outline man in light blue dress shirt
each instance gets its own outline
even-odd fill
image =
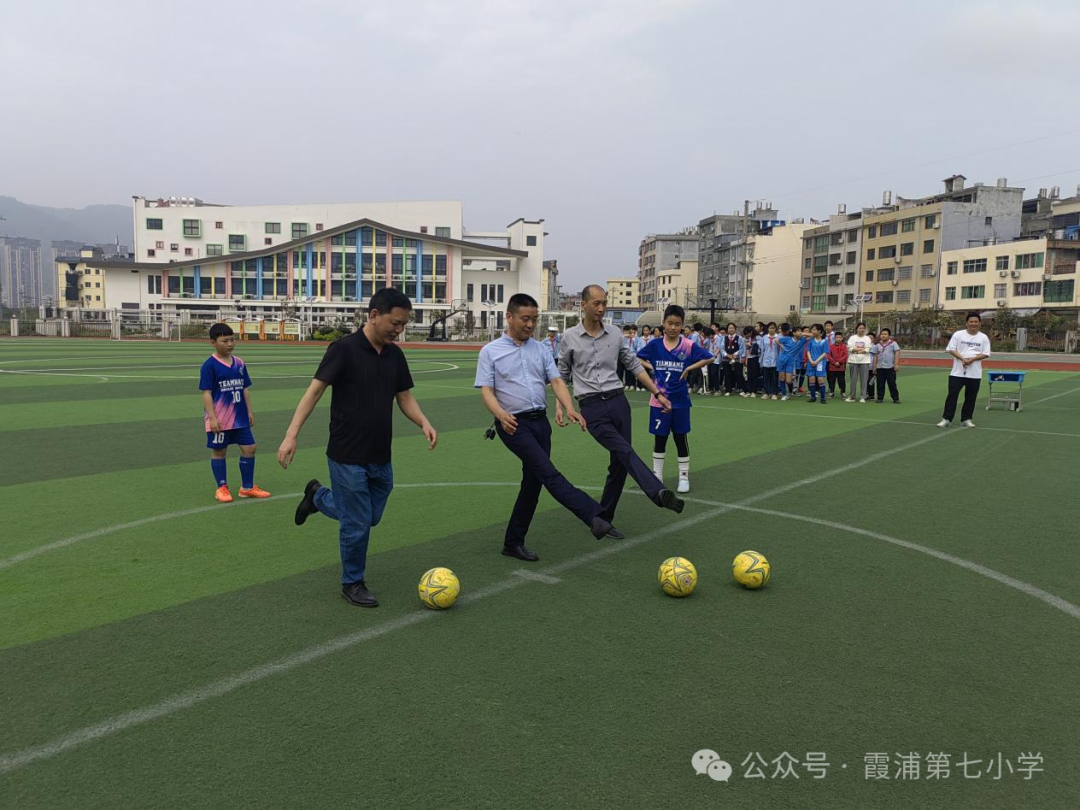
[[[506,315],[507,331],[480,351],[474,387],[480,388],[485,406],[495,418],[497,435],[522,462],[522,482],[504,538],[503,554],[531,562],[538,561],[538,555],[525,547],[524,541],[536,509],[541,488],[546,488],[557,501],[584,522],[598,539],[608,534],[612,524],[602,517],[600,504],[570,483],[554,466],[550,459],[551,427],[547,417],[547,387],[549,383],[568,420],[585,428],[585,421],[574,408],[572,400],[548,347],[532,338],[538,317],[538,303],[530,296],[518,293],[510,298]],[[560,411],[556,417],[560,427],[566,424]]]

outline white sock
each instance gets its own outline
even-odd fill
[[[679,478],[688,480],[689,468],[689,457],[678,457]]]
[[[653,452],[653,470],[656,477],[662,481],[664,473],[664,466],[666,455],[666,453],[659,453]]]

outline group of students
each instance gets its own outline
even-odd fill
[[[711,360],[687,375],[688,391],[699,395],[729,396],[734,393],[743,397],[781,400],[807,393],[809,401],[824,404],[838,391],[845,402],[883,402],[887,390],[894,404],[900,402],[897,380],[900,348],[886,327],[879,334],[869,331],[863,322],[858,323],[855,332],[848,337],[830,321],[806,327],[760,322],[740,329],[732,322],[723,328],[717,323],[680,326],[681,335],[710,355]],[[636,354],[665,333],[665,328],[643,326],[639,335],[637,326],[624,326],[623,343]],[[642,390],[638,381],[628,375],[624,383],[627,389]]]

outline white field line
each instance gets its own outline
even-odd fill
[[[1062,392],[1030,402],[1027,406],[1035,405],[1080,391],[1080,388],[1075,388],[1070,390]]]
[[[289,671],[332,654],[435,617],[440,613],[424,610],[381,623],[365,630],[339,637],[270,663],[258,666],[206,685],[171,696],[149,706],[127,712],[57,737],[45,743],[0,757],[0,775],[39,761],[49,759],[74,748],[228,694],[277,674]],[[690,517],[681,519],[635,538],[630,538],[533,572],[549,576],[580,567],[663,536],[679,532],[733,510],[734,506],[723,505]],[[916,441],[877,453],[858,461],[785,484],[742,501],[739,505],[746,506],[874,463],[888,457],[943,438],[950,434],[936,433]],[[511,573],[505,580],[464,596],[460,601],[465,604],[473,603],[529,583],[529,579]],[[503,485],[515,486],[513,482],[499,482]],[[447,486],[458,486],[447,481]]]

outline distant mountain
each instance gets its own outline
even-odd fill
[[[94,244],[114,242],[118,235],[123,245],[131,245],[133,238],[131,206],[115,205],[92,205],[81,209],[63,208],[54,208],[23,203],[12,197],[0,196],[0,217],[5,218],[0,223],[0,236],[22,237],[47,241],[68,240]]]

